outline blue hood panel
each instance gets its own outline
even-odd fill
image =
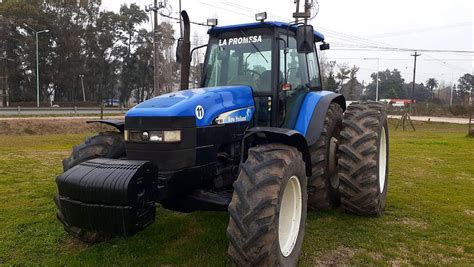
[[[216,87],[193,89],[175,92],[159,96],[141,103],[130,110],[126,113],[126,117],[164,117],[187,116],[192,116],[196,117],[196,127],[211,125],[214,119],[222,113],[233,110],[249,107],[254,107],[254,103],[252,89],[247,86],[224,86],[222,87]],[[200,120],[198,117],[202,117]]]

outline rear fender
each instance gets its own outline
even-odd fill
[[[120,120],[93,120],[85,122],[88,123],[99,123],[109,125],[114,127],[119,130],[119,131],[123,133],[124,131],[125,122]]]
[[[346,107],[345,99],[343,95],[325,91],[315,93],[313,92],[308,95],[307,98],[303,104],[300,111],[295,129],[303,135],[306,139],[308,146],[310,146],[317,142],[320,136],[324,126],[324,122],[328,108],[332,102],[336,103],[340,105],[343,111],[345,111]]]
[[[306,173],[309,178],[312,175],[311,160],[307,143],[305,137],[297,131],[289,129],[282,128],[266,127],[255,127],[248,130],[243,138],[242,143],[241,164],[243,164],[247,158],[248,154],[248,150],[252,147],[260,144],[273,143],[280,143],[297,148],[302,154],[306,167]]]

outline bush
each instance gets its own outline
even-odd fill
[[[469,115],[469,111],[468,107],[460,105],[454,105],[449,108],[449,112],[450,111],[452,115],[457,116],[467,116]]]

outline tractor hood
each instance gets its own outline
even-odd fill
[[[236,110],[240,110],[247,114],[248,120],[250,120],[254,110],[254,103],[252,89],[248,86],[225,86],[221,87],[214,87],[194,89],[180,91],[162,95],[148,100],[136,106],[128,111],[125,116],[130,117],[195,117],[196,121],[196,126],[206,126],[211,125],[216,118],[220,115],[224,115],[230,111]],[[248,111],[244,108],[250,108]]]

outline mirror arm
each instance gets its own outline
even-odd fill
[[[191,50],[190,63],[192,60],[192,59],[194,51],[208,46],[208,44],[204,44],[206,45],[203,45],[196,47]]]
[[[288,42],[283,39],[279,37],[278,36],[277,40],[283,41],[285,45],[283,46],[285,47],[284,50],[284,83],[286,84],[288,82],[287,71],[287,55],[289,51],[289,49]],[[287,39],[289,39],[288,33],[287,35]]]

